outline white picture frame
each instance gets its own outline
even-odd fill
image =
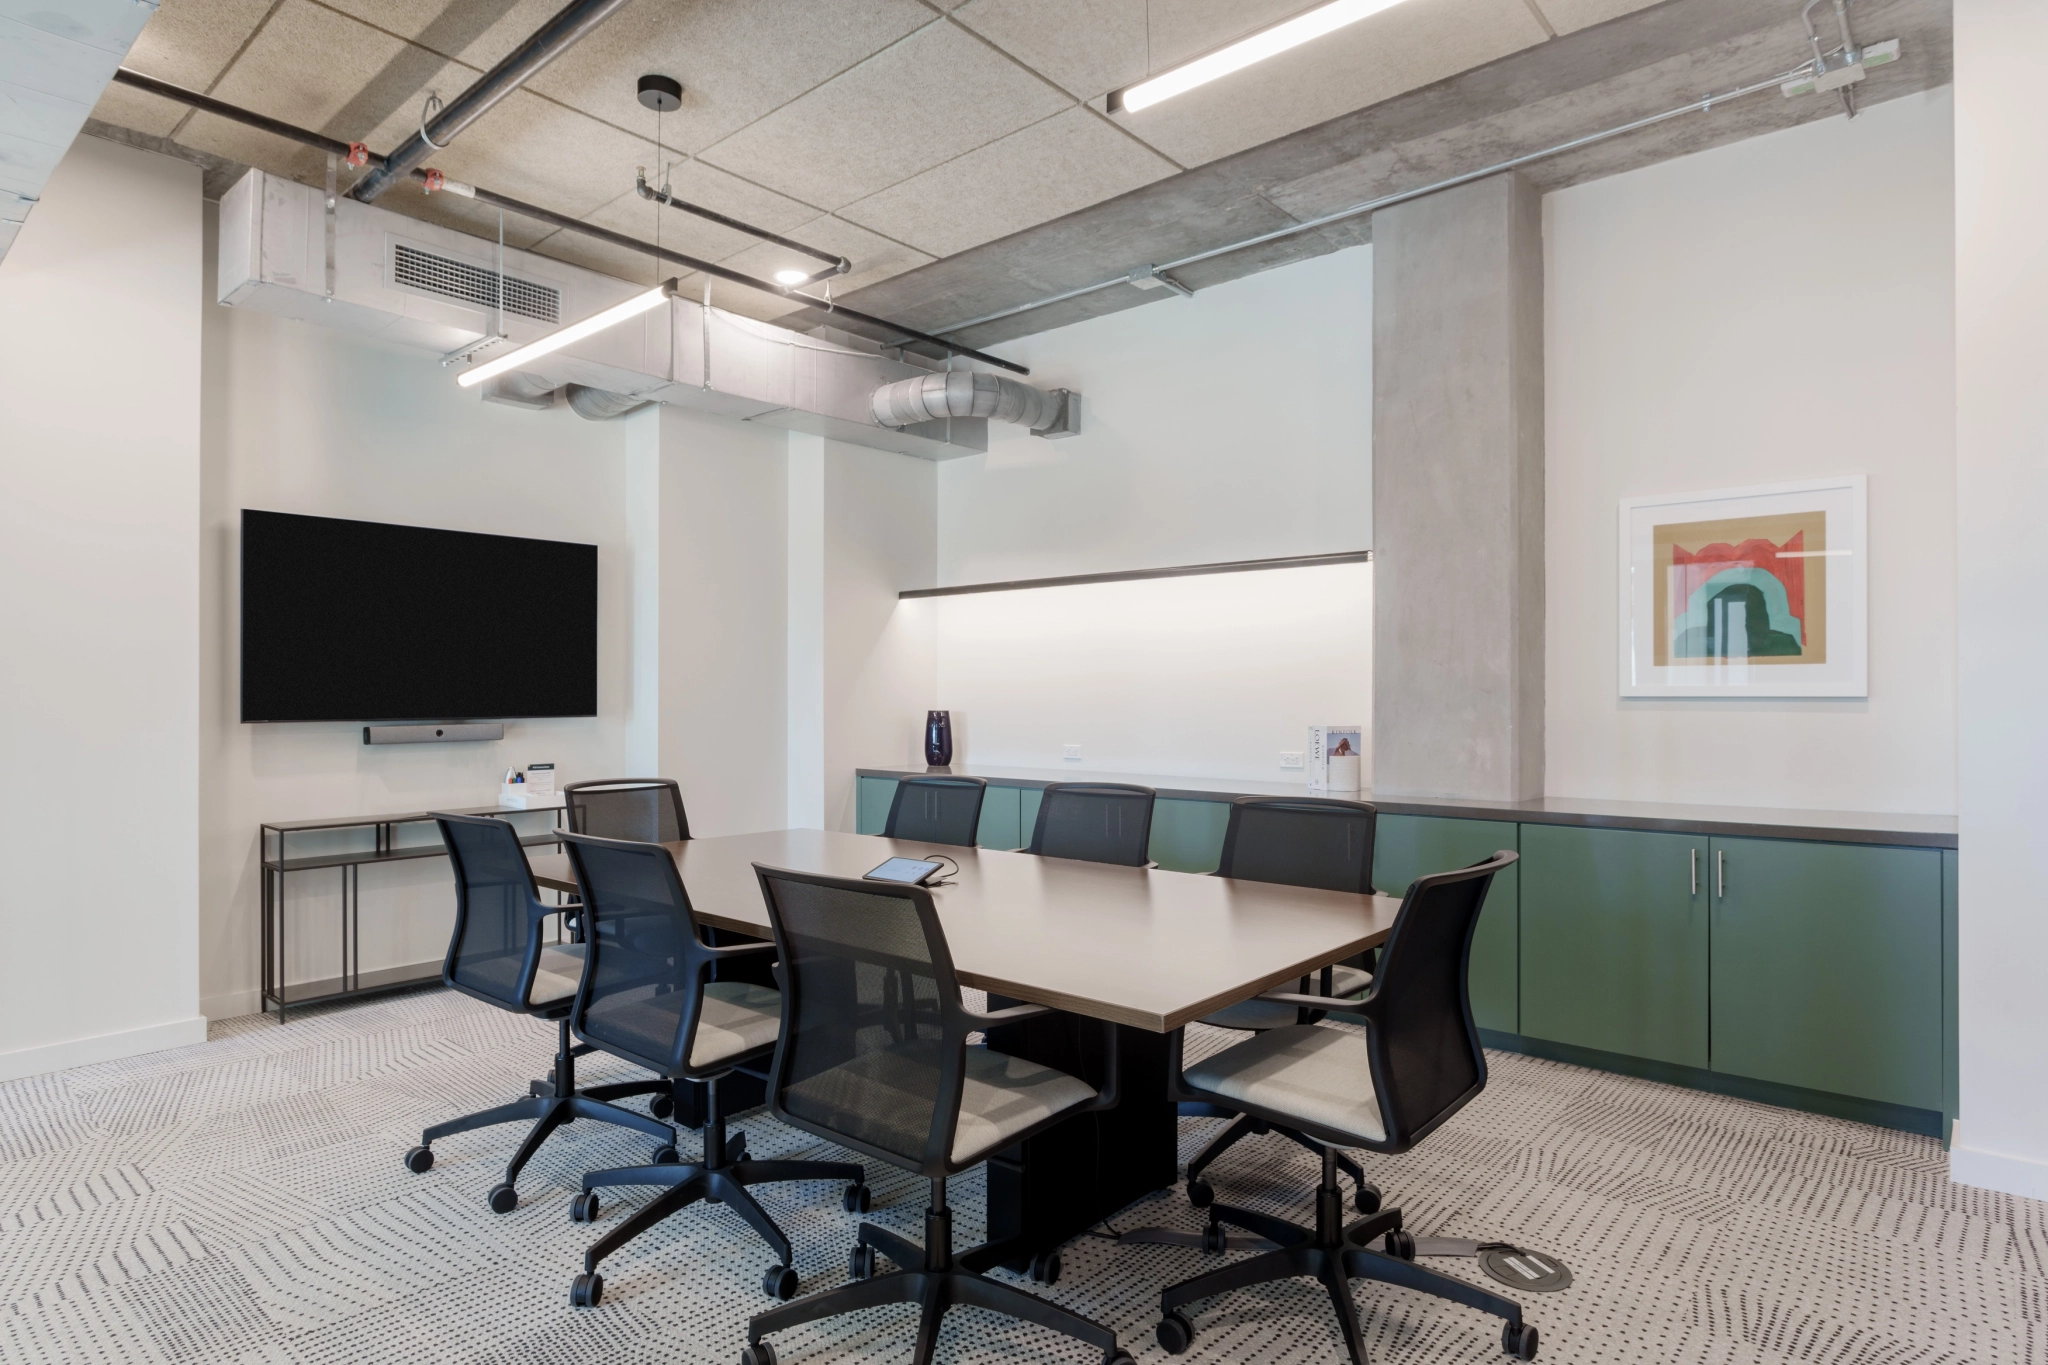
[[[1619,690],[1622,697],[1867,697],[1867,478],[1859,475],[1619,500]]]

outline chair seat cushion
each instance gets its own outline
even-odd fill
[[[1049,1117],[1094,1099],[1097,1092],[1084,1082],[1065,1073],[984,1047],[967,1047],[961,1111],[950,1156],[954,1165],[964,1165],[1007,1145],[1018,1134]]]
[[[738,981],[717,981],[706,983],[688,1063],[694,1069],[713,1067],[775,1043],[779,1034],[782,1003],[781,993],[769,987]]]
[[[564,1004],[573,999],[579,989],[585,963],[585,946],[579,943],[543,944],[537,971],[528,994],[528,1008],[539,1009]]]
[[[1204,1016],[1200,1022],[1216,1027],[1261,1031],[1295,1025],[1299,1018],[1297,1007],[1250,999]],[[1337,964],[1333,969],[1332,998],[1361,999],[1372,983],[1372,974],[1359,968]],[[1321,993],[1320,972],[1311,978],[1311,994]]]
[[[1196,1064],[1183,1074],[1190,1087],[1354,1138],[1362,1145],[1384,1143],[1387,1131],[1372,1081],[1366,1036],[1350,1030],[1309,1025],[1291,1025],[1258,1034]]]

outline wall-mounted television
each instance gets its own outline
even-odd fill
[[[243,722],[467,720],[596,715],[597,707],[597,546],[582,544],[244,509],[241,530],[241,718]]]

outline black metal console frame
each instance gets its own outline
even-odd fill
[[[437,834],[428,842],[399,844],[397,835],[403,825],[433,825],[430,812],[409,812],[392,815],[367,815],[265,823],[260,826],[262,983],[258,1011],[267,1014],[274,1005],[282,1024],[290,1007],[329,1003],[440,982],[443,959],[364,972],[359,968],[359,871],[362,866],[447,856]],[[285,881],[287,874],[329,870],[339,871],[342,891],[340,918],[341,976],[312,982],[287,983],[285,979],[286,950]],[[292,836],[343,830],[371,830],[372,848],[291,857],[288,844]],[[451,810],[453,814],[514,816],[539,813],[489,806]],[[526,847],[561,847],[551,833],[520,836]],[[544,808],[552,817],[551,829],[559,829],[562,807]]]

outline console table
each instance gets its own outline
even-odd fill
[[[260,826],[261,854],[262,1013],[275,1006],[282,1024],[290,1007],[329,1002],[440,982],[443,958],[366,971],[360,970],[358,940],[359,871],[363,866],[446,856],[430,811],[265,823]],[[338,929],[341,948],[341,975],[291,984],[286,981],[285,879],[288,875],[330,870],[339,875],[342,895]],[[560,846],[554,832],[561,807],[522,811],[491,806],[451,809],[445,813],[484,816],[548,816],[548,832],[521,833],[521,843],[528,847]],[[331,836],[347,831],[357,831],[355,842],[369,846],[309,853],[292,851],[295,838],[302,846],[312,834]]]

